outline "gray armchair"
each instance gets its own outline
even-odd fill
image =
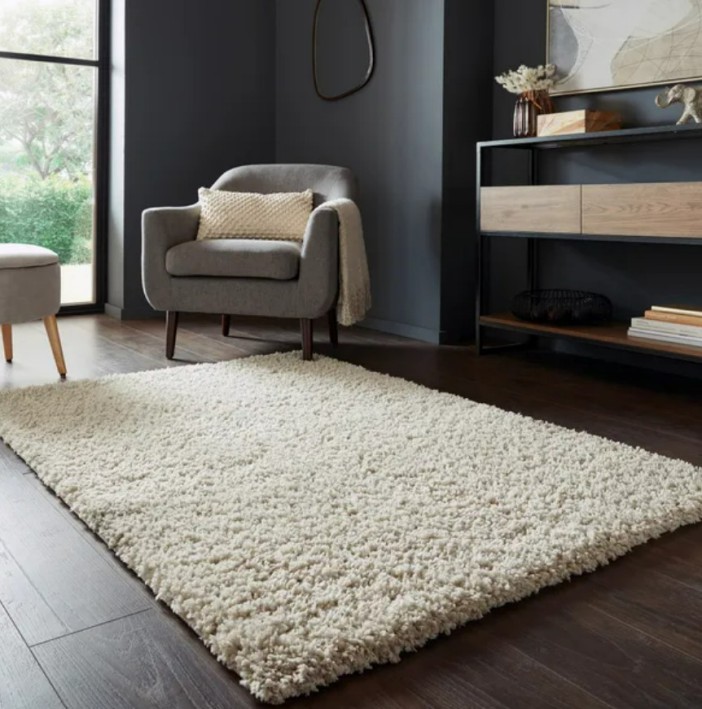
[[[247,239],[196,240],[200,210],[198,205],[184,207],[148,209],[143,213],[142,269],[144,293],[153,308],[167,312],[166,357],[172,359],[174,354],[179,312],[221,314],[223,335],[228,335],[231,314],[300,319],[304,359],[311,359],[313,348],[313,320],[328,313],[332,343],[337,343],[336,303],[338,291],[338,218],[333,208],[316,210],[310,219],[302,242]],[[357,183],[351,172],[345,168],[316,165],[256,165],[235,168],[222,175],[212,189],[259,193],[294,192],[312,189],[315,195],[315,208],[333,199],[348,198],[357,201]]]

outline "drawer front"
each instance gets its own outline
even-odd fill
[[[581,185],[563,185],[558,186],[485,187],[481,189],[481,228],[482,232],[537,233],[581,233]]]
[[[702,238],[702,182],[686,183],[617,184],[609,185],[583,185],[583,233],[602,235],[647,236],[681,238]]]

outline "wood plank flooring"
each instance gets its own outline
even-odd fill
[[[344,679],[315,696],[289,702],[290,707],[401,709],[531,708],[702,707],[702,525],[664,536],[601,570],[502,609],[408,656],[401,663]],[[233,708],[258,706],[233,674],[221,667],[185,625],[154,599],[144,587],[64,505],[48,491],[12,452],[0,445],[0,707],[4,709]],[[436,347],[360,329],[342,330],[337,351],[327,343],[325,324],[317,326],[318,351],[373,369],[573,428],[582,429],[702,465],[702,382],[545,352],[475,357],[470,348]],[[297,323],[234,319],[230,338],[222,338],[217,318],[183,317],[174,362],[165,361],[162,321],[118,322],[103,316],[79,316],[59,320],[70,380],[219,360],[299,348]],[[15,359],[13,365],[0,364],[0,389],[58,381],[41,322],[15,328]]]

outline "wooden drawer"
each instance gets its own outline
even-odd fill
[[[598,185],[582,185],[583,213],[583,234],[670,237],[677,238],[702,237],[702,182],[622,184]]]
[[[556,186],[485,187],[481,189],[481,231],[486,232],[571,233],[581,233],[581,185],[563,185]]]

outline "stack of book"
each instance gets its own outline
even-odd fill
[[[702,347],[702,307],[686,306],[654,306],[641,317],[632,318],[628,334],[632,337],[692,346]]]

